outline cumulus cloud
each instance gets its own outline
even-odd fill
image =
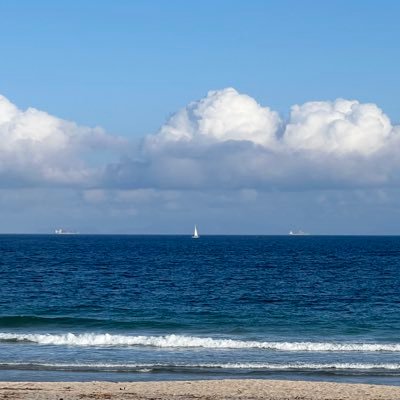
[[[239,93],[233,88],[209,92],[206,97],[190,104],[172,116],[156,134],[146,137],[140,153],[133,159],[111,165],[107,169],[106,180],[109,184],[121,187],[153,187],[167,189],[198,189],[217,188],[250,189],[283,189],[287,190],[343,188],[397,185],[400,166],[398,156],[400,128],[392,125],[389,119],[376,104],[363,104],[353,100],[318,101],[293,106],[286,122],[275,111],[260,105],[251,97]]]
[[[278,113],[271,110],[267,107],[262,107],[250,96],[240,94],[232,87],[217,91],[210,91],[206,97],[198,101],[193,102],[173,115],[167,123],[162,127],[157,135],[148,137],[148,145],[161,145],[169,142],[197,140],[201,139],[210,141],[245,140],[266,146],[274,146],[276,139],[275,135],[281,123]]]
[[[210,91],[205,98],[191,103],[172,116],[156,135],[149,136],[146,140],[146,145],[150,147],[155,144],[162,146],[178,142],[198,142],[205,139],[213,139],[213,142],[236,141],[248,141],[276,151],[310,151],[341,154],[352,153],[369,155],[381,149],[389,143],[394,133],[394,129],[389,119],[376,104],[362,104],[354,100],[338,99],[334,101],[316,101],[293,106],[288,121],[284,124],[278,114],[267,107],[262,106],[249,96],[240,94],[233,87],[218,91]]]
[[[88,193],[88,200],[101,201],[102,189],[212,190],[216,189],[265,190],[343,189],[347,188],[399,186],[400,169],[399,150],[400,127],[394,125],[376,104],[363,104],[355,100],[315,101],[293,106],[286,121],[268,107],[258,104],[256,100],[231,88],[209,92],[203,99],[192,102],[171,116],[157,133],[143,138],[142,145],[128,157],[117,161],[127,140],[109,135],[100,128],[87,128],[32,108],[21,110],[4,97],[0,96],[0,187],[64,186],[98,190]],[[112,163],[102,154],[110,149],[114,158]]]
[[[88,128],[53,116],[31,107],[26,110],[20,110],[6,98],[0,95],[0,186],[7,186],[64,185],[87,185],[94,182],[98,173],[86,160],[87,154],[99,152],[103,149],[111,149],[116,148],[121,144],[122,139],[108,135],[100,128]]]
[[[309,102],[302,105],[296,105],[292,107],[290,118],[285,130],[283,141],[290,149],[297,151],[309,151],[340,154],[353,153],[368,155],[373,154],[389,144],[394,132],[389,118],[374,104],[361,104],[357,101],[352,101],[341,99],[331,102]]]

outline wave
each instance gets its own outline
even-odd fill
[[[188,364],[164,364],[160,363],[150,364],[137,364],[129,363],[123,364],[101,363],[4,363],[0,363],[0,370],[12,369],[27,370],[47,370],[80,371],[98,371],[121,372],[147,372],[168,371],[208,369],[259,370],[284,371],[301,371],[358,370],[373,370],[380,371],[387,370],[400,372],[400,363],[384,363],[380,364],[372,363],[289,363],[285,364],[263,363],[210,363]]]
[[[257,341],[249,341],[230,339],[219,339],[207,337],[201,337],[178,335],[173,334],[162,336],[133,336],[110,334],[100,334],[90,333],[76,334],[72,333],[62,334],[34,334],[0,333],[0,342],[26,342],[35,343],[43,345],[53,345],[94,347],[113,347],[140,346],[164,348],[183,348],[232,349],[260,349],[291,352],[400,352],[400,344],[396,343],[350,343],[328,342],[279,342]]]

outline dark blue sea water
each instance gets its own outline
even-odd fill
[[[0,380],[145,380],[238,377],[328,380],[400,384],[400,237],[226,236],[205,236],[197,240],[184,236],[1,235],[0,240]]]

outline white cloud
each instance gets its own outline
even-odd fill
[[[257,103],[254,99],[231,88],[209,92],[203,99],[193,102],[176,113],[160,129],[158,133],[145,137],[141,148],[132,153],[132,158],[110,163],[103,153],[111,150],[113,157],[121,153],[127,141],[107,134],[100,128],[83,127],[32,108],[21,110],[0,95],[0,187],[12,187],[59,186],[89,188],[97,190],[86,194],[88,201],[101,201],[102,189],[208,190],[212,189],[271,190],[335,189],[341,188],[398,186],[400,173],[399,145],[400,127],[393,125],[381,109],[374,104],[363,104],[353,100],[344,100],[312,102],[293,106],[286,122],[274,111]]]
[[[172,141],[209,140],[221,141],[234,140],[245,140],[266,146],[274,146],[276,139],[275,134],[281,122],[278,114],[267,107],[262,107],[250,96],[240,94],[232,87],[217,91],[210,91],[205,98],[191,103],[173,115],[156,136],[148,137],[149,145],[161,144]]]
[[[29,108],[24,111],[19,109],[3,96],[0,96],[0,186],[57,185],[72,185],[81,184],[86,185],[95,180],[96,171],[85,160],[86,153],[105,149],[118,147],[122,140],[108,135],[100,128],[91,128],[79,126],[75,123],[63,120],[33,108]]]
[[[334,101],[316,101],[293,106],[288,121],[284,124],[278,114],[267,107],[263,107],[248,95],[239,94],[234,88],[210,91],[205,98],[193,102],[173,115],[161,128],[157,134],[146,138],[147,149],[153,150],[181,142],[192,142],[198,144],[232,141],[248,141],[276,152],[307,152],[343,154],[349,153],[369,155],[382,149],[394,139],[397,127],[393,127],[389,119],[377,105],[370,103],[363,104],[353,100],[338,99]]]
[[[340,154],[353,153],[368,155],[380,150],[388,144],[393,133],[393,129],[389,119],[375,104],[361,104],[357,101],[338,99],[333,102],[309,102],[302,105],[296,105],[292,107],[290,117],[283,138],[284,144],[294,151],[304,151],[327,152]]]
[[[249,96],[240,94],[231,88],[221,90],[209,92],[205,98],[191,103],[171,117],[157,134],[146,137],[140,154],[136,154],[136,160],[110,165],[105,176],[108,184],[129,188],[196,189],[224,188],[235,189],[274,189],[297,190],[318,188],[331,189],[340,188],[394,186],[399,184],[397,176],[400,171],[400,161],[398,156],[400,128],[392,125],[389,119],[376,104],[363,104],[353,100],[345,100],[310,102],[292,107],[288,120],[284,123],[277,113],[260,105]]]

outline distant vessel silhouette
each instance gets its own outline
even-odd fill
[[[62,228],[58,228],[57,230],[56,228],[54,234],[65,235],[78,234],[78,232],[77,232],[66,230]]]
[[[307,233],[301,230],[297,231],[290,230],[288,234],[288,235],[293,236],[302,236],[309,235],[309,233]]]
[[[194,239],[198,239],[199,237],[196,225],[194,227],[194,232],[192,238]]]

